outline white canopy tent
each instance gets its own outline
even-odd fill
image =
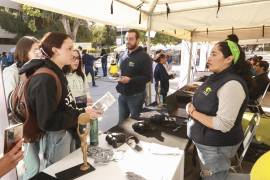
[[[152,30],[165,33],[179,38],[193,42],[200,41],[216,41],[225,39],[228,34],[235,33],[241,40],[250,39],[256,42],[261,39],[270,38],[270,0],[100,0],[96,1],[92,0],[33,0],[11,0],[16,2],[29,5],[38,8],[84,19],[111,25],[120,26],[131,28],[143,29],[148,31]],[[192,44],[187,44],[190,48],[190,52],[188,69],[191,69],[191,61],[193,53]],[[187,81],[190,82],[190,73],[188,70]],[[149,37],[148,45],[148,49],[150,49],[149,45],[150,39]]]
[[[233,32],[239,35],[239,39],[257,39],[270,38],[270,15],[269,11],[270,5],[270,0],[100,0],[96,1],[92,0],[45,0],[11,0],[35,7],[85,19],[112,25],[122,26],[147,30],[152,30],[169,34],[182,39],[197,41],[214,41],[224,39],[226,35]]]

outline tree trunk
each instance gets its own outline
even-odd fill
[[[81,21],[79,19],[75,19],[73,24],[72,35],[74,42],[76,42],[76,37],[80,24],[81,26]]]
[[[79,27],[82,23],[81,20],[76,18],[74,21],[73,26],[71,31],[71,27],[70,22],[68,18],[69,17],[63,16],[60,19],[60,20],[62,23],[66,33],[69,35],[70,35],[74,42],[76,42],[76,38]]]
[[[66,34],[70,35],[72,38],[73,39],[71,31],[69,19],[65,16],[62,16],[60,19],[61,22],[65,30]]]

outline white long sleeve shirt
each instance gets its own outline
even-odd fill
[[[217,114],[213,119],[213,129],[219,130],[225,133],[226,132],[231,131],[229,130],[233,127],[239,112],[239,111],[246,96],[246,95],[242,86],[238,81],[232,80],[226,83],[218,90],[217,95],[219,100],[219,104]]]
[[[19,70],[16,64],[17,63],[15,63],[10,66],[5,68],[3,72],[3,78],[5,93],[5,97],[7,101],[9,95],[15,88],[19,82]]]
[[[85,95],[90,96],[89,86],[85,78],[85,81],[83,81],[82,77],[78,75],[75,73],[68,73],[66,76],[68,83],[68,85],[71,91],[73,97],[76,99],[76,97],[83,96]]]

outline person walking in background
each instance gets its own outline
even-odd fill
[[[121,76],[116,87],[117,92],[120,93],[118,100],[119,110],[119,123],[128,118],[131,113],[131,118],[137,118],[141,112],[146,95],[146,83],[151,81],[152,77],[152,60],[150,57],[139,44],[139,31],[132,29],[126,33],[126,43],[127,49],[121,56],[119,61],[121,73]]]
[[[103,77],[106,77],[107,75],[107,62],[108,54],[107,54],[105,49],[102,49],[101,52],[100,57],[101,55],[101,60],[103,73]]]
[[[85,71],[86,77],[90,72],[90,74],[92,78],[92,86],[95,87],[96,87],[95,78],[94,67],[94,63],[96,59],[94,56],[87,54],[85,48],[82,52],[82,61],[85,67]]]
[[[12,65],[14,62],[14,57],[12,52],[8,52],[7,57],[8,66]]]
[[[6,52],[3,52],[1,58],[1,62],[2,68],[1,66],[2,70],[6,68],[7,66],[8,68],[8,63],[7,56]]]

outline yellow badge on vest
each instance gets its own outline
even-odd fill
[[[211,86],[210,88],[208,85],[208,88],[207,86],[203,92],[206,96],[210,93],[212,92]]]

